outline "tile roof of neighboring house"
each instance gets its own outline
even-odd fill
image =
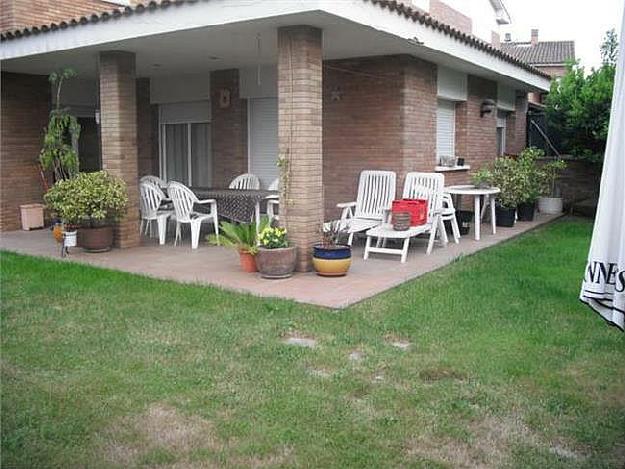
[[[413,21],[428,26],[464,43],[511,63],[539,76],[550,78],[547,74],[540,70],[510,54],[494,47],[490,44],[472,35],[460,31],[447,24],[440,22],[421,10],[412,7],[399,0],[363,0],[363,2],[370,2]],[[147,10],[166,9],[174,5],[178,6],[187,3],[196,4],[198,0],[153,0],[143,3],[136,3],[132,6],[115,9],[65,21],[11,31],[0,32],[0,41],[12,40],[25,36],[29,36],[86,24],[102,22],[136,14],[140,14]]]
[[[541,41],[534,45],[529,42],[504,42],[500,45],[503,51],[524,62],[534,65],[560,65],[565,63],[570,60],[575,60],[575,45],[574,41]]]

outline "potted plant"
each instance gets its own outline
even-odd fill
[[[63,220],[67,231],[71,232],[73,227],[78,227],[78,243],[81,247],[90,252],[103,252],[111,249],[113,242],[113,224],[124,215],[128,201],[126,186],[122,180],[103,171],[89,173],[80,173],[75,177],[68,179],[57,181],[44,197],[47,205],[52,210]]]
[[[516,210],[520,199],[521,179],[518,162],[514,159],[508,156],[497,158],[492,166],[492,184],[500,189],[500,193],[497,195],[496,212],[496,221],[498,226],[507,227],[511,227],[515,224]]]
[[[289,278],[294,272],[296,264],[296,248],[288,244],[287,230],[284,228],[268,226],[261,231],[259,237],[259,244],[258,252],[256,256],[256,263],[262,278],[277,279]]]
[[[537,159],[544,156],[544,151],[534,147],[530,147],[523,150],[518,157],[517,164],[519,175],[519,202],[517,208],[517,216],[519,221],[533,221],[537,201],[541,193],[542,185],[542,172],[537,163]]]
[[[543,165],[541,169],[542,191],[543,196],[538,199],[538,208],[541,213],[552,214],[560,214],[563,210],[563,202],[557,182],[561,172],[566,168],[566,164],[562,159],[557,159]]]
[[[486,189],[491,187],[493,177],[492,172],[486,168],[482,168],[473,173],[472,177],[472,181],[475,187],[482,189]]]
[[[321,232],[321,242],[313,247],[313,265],[316,272],[319,276],[333,277],[346,275],[351,265],[351,248],[349,245],[339,244],[338,240],[342,232],[340,222],[334,221],[324,225]]]
[[[249,273],[253,273],[258,271],[256,263],[256,255],[258,252],[258,239],[257,232],[263,230],[268,224],[267,218],[263,217],[257,230],[256,223],[243,223],[239,224],[228,222],[220,222],[220,231],[219,244],[214,234],[207,237],[207,241],[212,244],[218,244],[235,249],[239,254],[240,266],[243,271]]]

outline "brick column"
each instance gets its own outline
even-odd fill
[[[279,108],[279,157],[287,159],[287,195],[281,194],[280,207],[281,222],[286,225],[291,242],[297,246],[297,270],[302,272],[312,270],[312,245],[319,241],[319,233],[323,220],[323,193],[322,174],[323,170],[322,147],[322,30],[309,26],[293,26],[278,28],[278,86]]]
[[[138,160],[137,129],[137,119],[135,61],[135,53],[116,51],[100,52],[99,65],[102,165],[103,169],[123,179],[127,184],[129,203],[126,216],[117,226],[115,232],[115,245],[122,248],[136,246],[140,243],[139,228]]]

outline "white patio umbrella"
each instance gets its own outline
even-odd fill
[[[581,291],[580,299],[601,315],[608,322],[624,329],[625,325],[625,45],[622,41],[620,50],[615,80],[607,145],[604,160],[598,206],[587,264]],[[625,11],[624,13],[621,32],[625,34]]]

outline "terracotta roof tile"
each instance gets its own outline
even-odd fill
[[[574,41],[541,41],[534,45],[529,42],[505,42],[501,44],[502,50],[515,57],[523,61],[533,65],[559,65],[571,60],[575,60],[575,45]]]

